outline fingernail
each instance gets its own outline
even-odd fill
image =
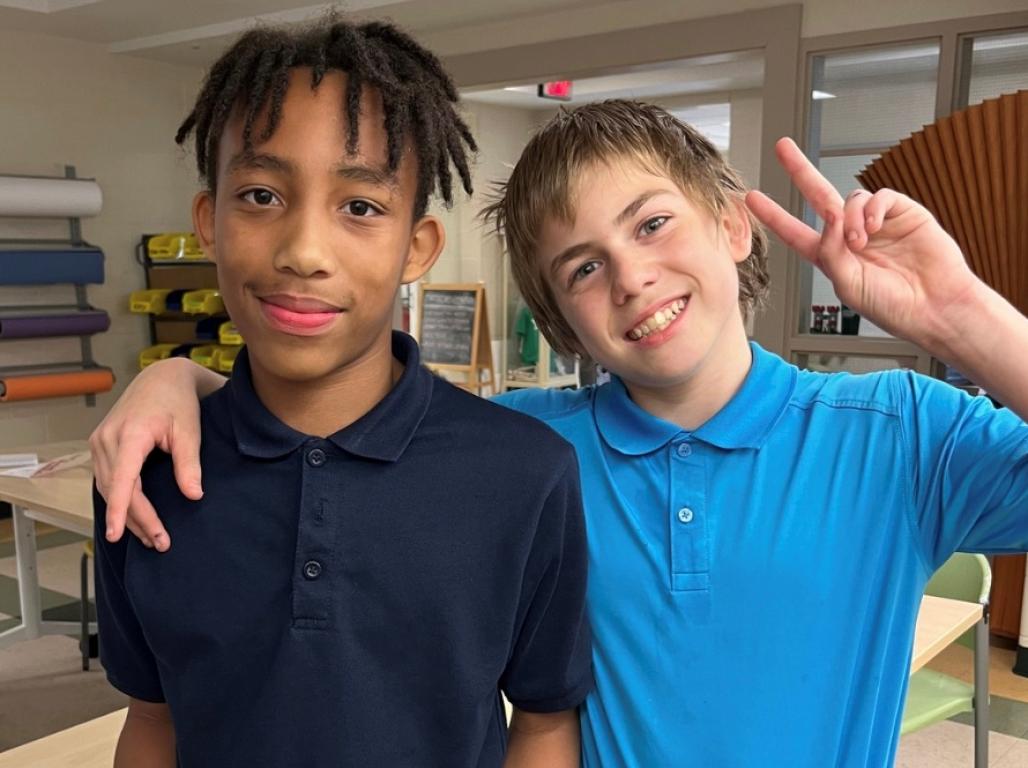
[[[109,541],[113,541],[113,537],[114,533],[113,528],[109,527],[108,526],[105,533],[106,537]]]
[[[855,230],[849,230],[846,234],[846,240],[849,242],[853,242],[859,239],[859,233]]]

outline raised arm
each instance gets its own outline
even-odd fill
[[[199,399],[217,390],[226,380],[221,376],[185,359],[177,358],[155,363],[139,373],[89,438],[97,487],[107,502],[107,539],[114,542],[120,539],[126,527],[146,545],[165,552],[170,546],[170,539],[152,505],[142,492],[139,477],[144,460],[156,448],[172,453],[177,484],[186,497],[198,500],[202,495],[199,455]]]
[[[972,273],[957,245],[925,208],[900,193],[885,188],[874,194],[857,189],[844,200],[790,139],[781,139],[776,146],[779,161],[825,225],[820,235],[760,192],[750,192],[746,202],[756,216],[784,242],[830,278],[840,300],[892,334],[915,343],[964,374],[1021,417],[1028,421],[1028,356],[1019,352],[1028,348],[1028,319]]]

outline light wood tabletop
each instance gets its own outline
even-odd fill
[[[92,485],[92,474],[88,465],[67,469],[50,476],[35,478],[0,476],[0,500],[31,510],[33,519],[42,519],[69,530],[88,536],[92,535],[93,522],[91,489]],[[74,440],[27,447],[5,452],[22,453],[36,453],[43,462],[64,455],[90,450],[85,440]]]
[[[915,672],[979,621],[983,613],[981,604],[926,595],[922,599],[918,615],[915,633],[911,673]]]
[[[0,768],[109,768],[113,763],[114,751],[127,710],[122,709],[4,752],[0,754]]]

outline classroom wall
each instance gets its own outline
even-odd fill
[[[552,12],[518,19],[420,34],[418,38],[442,56],[469,53],[545,41],[684,20],[701,18],[789,4],[780,0],[691,0],[687,3],[677,0],[615,0],[605,4]],[[964,17],[1026,10],[1024,0],[916,0],[901,2],[893,0],[804,0],[803,5],[802,36],[810,37]]]
[[[96,408],[86,408],[84,398],[67,398],[0,405],[0,450],[22,444],[86,437],[136,371],[135,354],[149,342],[146,320],[126,312],[128,292],[143,286],[143,270],[134,262],[134,247],[141,233],[190,227],[190,201],[197,185],[190,158],[173,145],[174,130],[187,113],[202,72],[198,70],[108,53],[105,47],[63,39],[0,31],[0,173],[62,175],[65,163],[75,165],[80,176],[96,177],[104,192],[104,209],[99,217],[83,220],[83,237],[105,250],[106,284],[89,288],[91,303],[108,311],[112,318],[111,331],[93,338],[94,357],[114,370],[117,380],[114,392],[98,396]],[[13,342],[0,343],[0,365],[28,364],[78,359],[78,339]],[[0,236],[68,237],[66,224],[0,221]],[[74,301],[73,289],[0,288],[0,304],[31,302],[27,299]]]
[[[502,255],[500,241],[478,217],[479,212],[488,199],[491,187],[496,181],[506,181],[532,131],[549,116],[549,112],[528,110],[470,102],[464,102],[464,115],[479,145],[479,153],[473,169],[474,196],[469,198],[462,190],[456,193],[453,208],[448,211],[437,205],[432,212],[442,217],[447,233],[447,242],[442,256],[426,278],[430,283],[485,281],[490,331],[492,339],[502,339]]]

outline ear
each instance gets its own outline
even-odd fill
[[[737,263],[741,263],[750,255],[752,248],[752,225],[748,211],[742,198],[730,197],[721,216],[722,231],[726,235],[732,258]]]
[[[427,214],[415,223],[412,231],[409,249],[400,281],[405,284],[414,282],[421,278],[435,263],[442,251],[446,240],[444,227],[438,218]]]
[[[214,214],[215,209],[213,193],[203,190],[194,197],[192,208],[193,227],[198,241],[208,260],[216,262]]]

